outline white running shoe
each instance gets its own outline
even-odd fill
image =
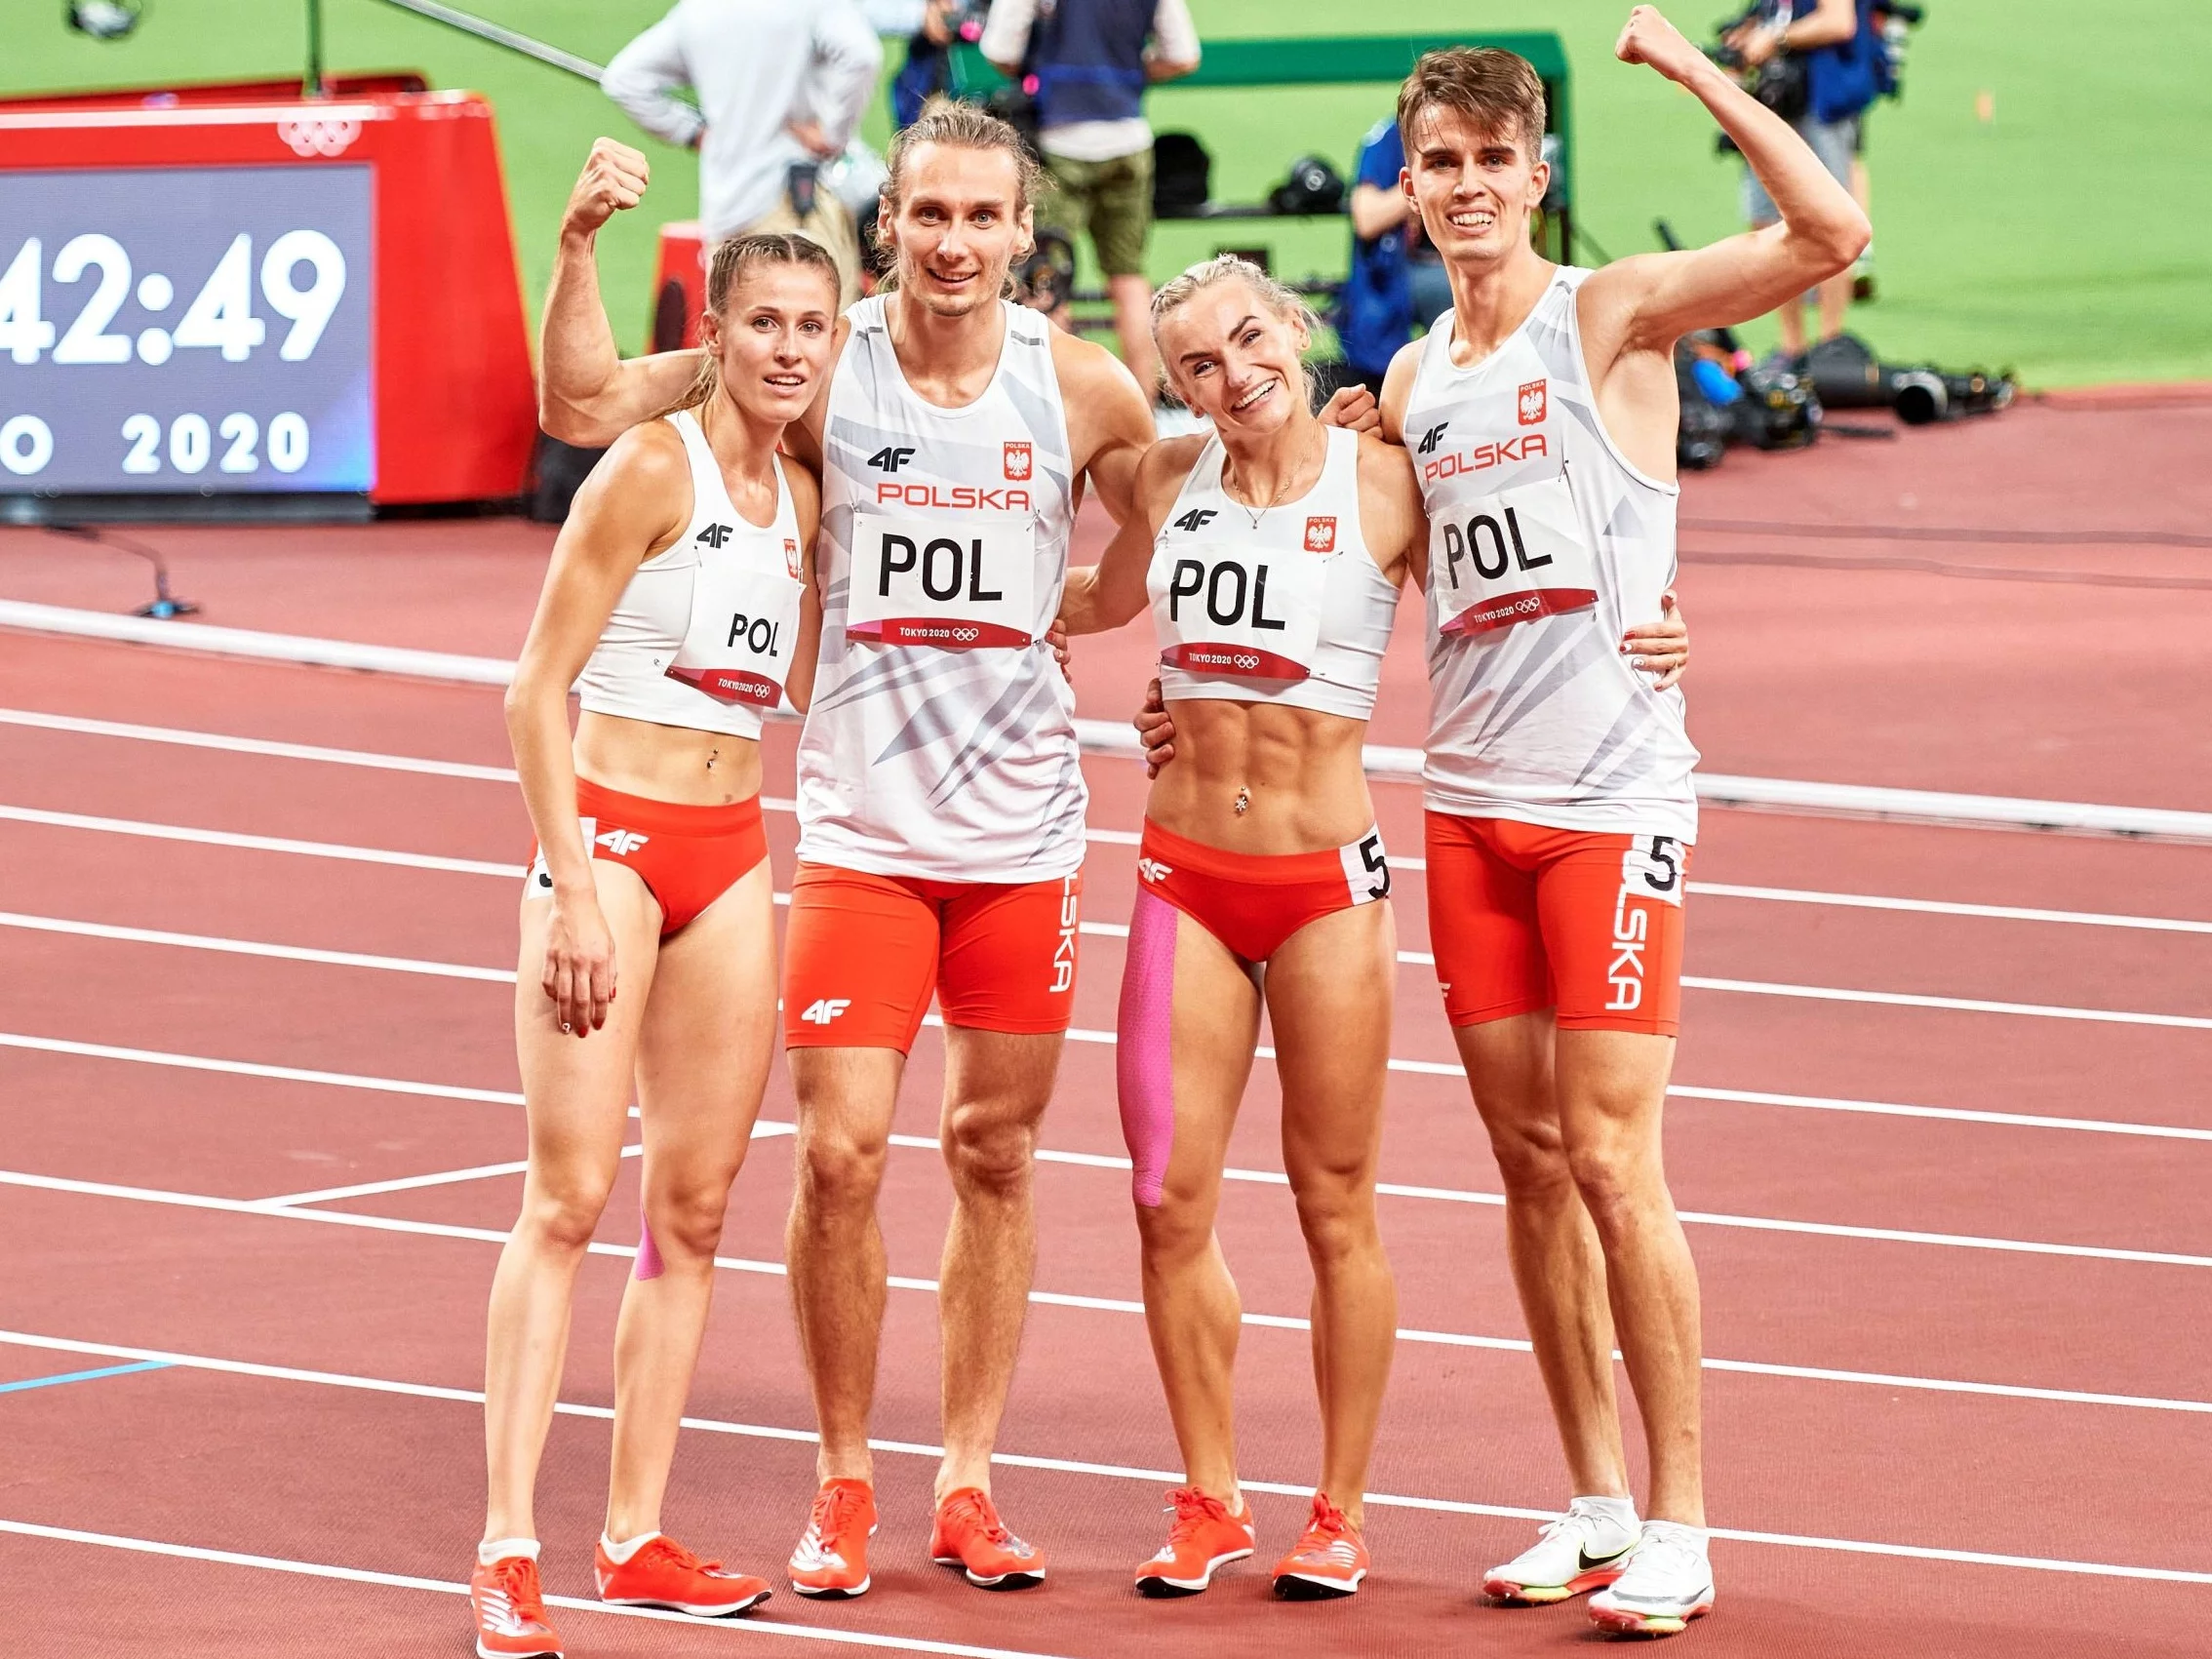
[[[1592,1499],[1577,1497],[1564,1515],[1543,1525],[1538,1542],[1512,1560],[1489,1570],[1482,1583],[1484,1595],[1516,1602],[1552,1603],[1611,1584],[1620,1577],[1639,1538],[1633,1519],[1626,1526]]]
[[[1612,1585],[1590,1598],[1589,1608],[1593,1623],[1611,1634],[1672,1635],[1683,1631],[1689,1621],[1711,1612],[1717,1599],[1707,1552],[1707,1534],[1703,1529],[1662,1521],[1646,1521],[1625,1570]]]

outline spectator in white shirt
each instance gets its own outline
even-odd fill
[[[1037,76],[1041,149],[1055,189],[1038,204],[1038,225],[1057,229],[1072,240],[1087,229],[1107,282],[1125,361],[1149,394],[1158,395],[1159,367],[1150,333],[1151,293],[1143,262],[1152,220],[1153,135],[1140,110],[1146,85],[1189,74],[1199,66],[1201,43],[1184,0],[995,0],[979,45],[985,57],[1006,75],[1018,76],[1027,68]]]
[[[825,165],[843,153],[875,89],[882,59],[880,42],[852,0],[679,0],[666,16],[623,48],[605,70],[602,87],[647,132],[700,153],[700,219],[710,245],[731,235],[794,229],[823,244],[837,261],[847,302],[857,296],[860,253],[852,217],[828,188],[794,187],[794,169]],[[696,110],[675,95],[688,85],[699,100]],[[811,202],[793,200],[811,191]]]

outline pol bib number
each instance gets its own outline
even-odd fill
[[[789,575],[780,557],[772,569],[747,560],[757,538],[740,538],[725,550],[707,551],[695,573],[691,619],[683,641],[665,672],[668,677],[692,687],[721,702],[772,708],[782,700],[790,657],[798,634],[804,582]]]
[[[998,518],[920,519],[855,514],[846,633],[850,640],[955,650],[1023,648],[1034,640],[1035,537],[1030,520]]]
[[[1292,681],[1308,679],[1317,648],[1328,558],[1299,551],[1281,552],[1204,544],[1182,548],[1157,563],[1152,573],[1154,614],[1165,665],[1196,674]]]
[[[1436,604],[1440,634],[1488,633],[1548,615],[1594,608],[1598,597],[1594,554],[1583,533],[1564,473],[1491,495],[1439,517],[1431,532],[1430,588]]]

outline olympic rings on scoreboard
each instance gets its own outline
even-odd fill
[[[303,158],[313,156],[335,157],[344,153],[361,135],[362,123],[355,119],[309,118],[300,120],[284,120],[276,123],[277,136],[296,154]]]

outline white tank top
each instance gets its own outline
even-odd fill
[[[776,457],[777,502],[773,522],[764,530],[738,515],[694,413],[686,409],[666,417],[683,441],[691,472],[692,502],[689,521],[674,544],[638,565],[575,685],[585,711],[758,739],[764,711],[784,702],[784,681],[797,638],[804,582],[798,523],[781,457]]]
[[[1575,296],[1589,270],[1562,266],[1523,325],[1491,356],[1465,370],[1451,364],[1452,313],[1442,315],[1427,336],[1403,422],[1404,439],[1419,472],[1432,530],[1426,621],[1433,710],[1425,763],[1426,806],[1443,813],[1511,818],[1556,828],[1696,837],[1697,810],[1691,775],[1699,755],[1686,734],[1680,690],[1658,691],[1617,650],[1625,628],[1661,617],[1660,595],[1675,578],[1677,487],[1641,474],[1605,433],[1586,375]]]
[[[1081,867],[1087,802],[1073,721],[1074,695],[1044,637],[1059,608],[1073,510],[1071,451],[1046,317],[1002,301],[1006,340],[994,378],[974,402],[953,410],[927,403],[906,383],[887,329],[888,296],[863,299],[846,312],[851,330],[833,378],[825,427],[822,533],[817,544],[825,609],[815,691],[797,756],[800,858],[877,874],[967,883],[1013,883],[1064,878]]]
[[[1155,627],[1162,649],[1160,676],[1165,698],[1267,701],[1364,721],[1371,713],[1400,595],[1369,553],[1362,533],[1358,483],[1359,435],[1347,429],[1326,428],[1327,452],[1321,477],[1304,497],[1255,513],[1229,495],[1222,484],[1226,454],[1216,435],[1201,451],[1156,541],[1147,582]]]

